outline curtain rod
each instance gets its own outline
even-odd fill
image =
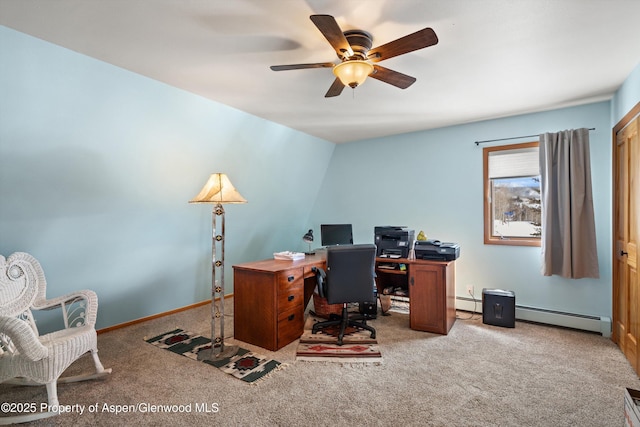
[[[493,139],[481,141],[475,141],[476,146],[478,146],[482,143],[495,142],[508,140],[524,138],[539,137],[539,133],[538,135],[528,135],[512,137],[496,139]],[[595,128],[590,128],[587,130],[591,131],[596,129]]]

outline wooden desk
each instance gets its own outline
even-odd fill
[[[276,351],[302,336],[304,325],[304,312],[314,290],[316,283],[313,267],[326,268],[326,251],[319,251],[314,255],[307,255],[303,260],[289,261],[271,259],[234,265],[234,335],[235,339]],[[443,334],[447,334],[455,321],[455,261],[447,262],[398,259],[376,258],[376,265],[383,263],[404,264],[407,268],[403,271],[398,269],[390,270],[376,268],[379,293],[388,285],[399,286],[408,290],[410,301],[410,327],[417,330]]]
[[[234,265],[234,335],[235,339],[275,351],[297,339],[302,335],[304,327],[304,311],[314,291],[316,280],[312,267],[325,267],[325,251],[318,251],[317,255],[307,255],[304,259],[293,261],[271,259]]]
[[[455,261],[440,261],[376,258],[377,285],[379,294],[388,286],[401,288],[409,293],[410,329],[442,334],[447,334],[456,320],[455,299]],[[389,270],[379,267],[384,264],[394,264],[397,268]],[[398,268],[402,263],[407,268],[403,270]]]

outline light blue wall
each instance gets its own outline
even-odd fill
[[[338,145],[311,217],[311,226],[317,230],[322,222],[349,222],[354,224],[354,241],[361,243],[373,242],[373,230],[376,225],[405,225],[418,231],[423,229],[428,237],[461,244],[461,256],[456,263],[457,296],[466,296],[466,285],[474,285],[476,296],[480,299],[482,288],[505,288],[515,291],[517,304],[589,315],[611,316],[611,182],[610,103],[603,102],[579,107],[506,118],[346,144]],[[487,245],[483,244],[483,195],[482,146],[477,147],[473,141],[535,134],[579,127],[597,128],[590,133],[592,173],[600,273],[601,279],[570,280],[557,277],[545,277],[540,274],[540,248]]]
[[[406,225],[433,238],[461,243],[462,255],[457,264],[457,295],[466,295],[466,285],[473,284],[479,298],[483,287],[514,289],[518,304],[599,316],[611,316],[611,126],[640,100],[640,66],[635,69],[611,102],[596,104],[339,145],[314,138],[0,26],[0,254],[26,250],[40,259],[48,276],[50,297],[86,287],[97,291],[100,299],[99,327],[105,327],[205,300],[210,296],[210,206],[188,204],[211,172],[226,171],[249,204],[227,206],[227,284],[232,292],[231,264],[269,257],[273,251],[306,249],[299,237],[311,226],[318,235],[320,222],[353,222],[356,242],[372,242],[375,225]],[[601,280],[570,280],[539,275],[539,248],[483,245],[482,192],[482,151],[473,141],[591,126],[592,171]]]
[[[212,172],[225,172],[249,203],[245,205],[227,205],[226,281],[228,292],[233,290],[231,264],[269,257],[276,251],[304,248],[301,238],[335,145],[250,115],[0,26],[0,254],[7,255],[18,250],[31,253],[42,262],[48,281],[49,298],[87,287],[98,292],[100,304],[98,327],[105,327],[210,299],[211,205],[188,205]]]
[[[614,96],[612,102],[612,127],[616,125],[640,100],[640,62],[625,80]]]

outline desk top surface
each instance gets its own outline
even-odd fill
[[[267,259],[249,262],[233,265],[233,269],[253,270],[260,271],[275,272],[287,270],[291,268],[296,268],[316,265],[325,263],[326,259],[326,250],[318,250],[312,255],[305,255],[305,258],[297,260],[285,260]],[[411,260],[404,258],[393,258],[377,257],[376,262],[416,264],[422,263],[437,264],[448,264],[455,261],[420,260]]]
[[[315,255],[305,255],[305,258],[296,260],[284,260],[268,259],[257,261],[249,262],[233,265],[234,269],[254,270],[276,272],[289,269],[321,264],[325,262],[326,258],[326,251],[316,251]]]

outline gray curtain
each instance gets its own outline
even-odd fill
[[[584,128],[540,135],[539,153],[540,157],[542,214],[542,274],[546,276],[555,275],[570,278],[598,278],[599,274],[591,182],[589,139],[589,130]]]

